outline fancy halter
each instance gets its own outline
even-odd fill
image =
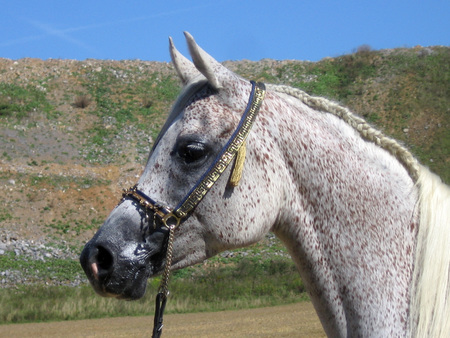
[[[168,283],[172,258],[172,251],[174,235],[175,230],[182,222],[188,218],[190,214],[216,182],[235,157],[236,159],[231,178],[231,185],[236,186],[239,181],[245,157],[245,142],[262,104],[265,94],[265,86],[263,83],[251,81],[252,88],[247,106],[236,129],[229,140],[217,156],[212,164],[200,178],[194,186],[178,204],[175,208],[164,206],[153,199],[137,188],[137,184],[131,188],[123,191],[122,200],[130,198],[137,202],[146,212],[148,218],[148,212],[152,212],[154,217],[159,217],[162,223],[169,231],[165,266],[161,283],[156,300],[155,323],[154,321],[153,337],[159,337],[162,332],[162,318],[168,294]],[[156,221],[153,226],[156,228]]]
[[[262,103],[265,93],[265,85],[262,83],[256,83],[252,81],[252,88],[247,106],[236,129],[231,137],[211,165],[194,186],[178,204],[175,208],[164,206],[142,192],[136,185],[131,188],[124,191],[122,196],[124,200],[129,197],[133,199],[148,211],[152,212],[160,218],[164,226],[170,229],[171,225],[177,227],[192,211],[196,207],[218,179],[245,144],[246,139],[254,122]]]

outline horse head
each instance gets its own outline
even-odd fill
[[[154,200],[153,211],[145,208],[138,197],[132,199],[133,193],[127,193],[95,235],[86,245],[81,255],[81,263],[94,289],[101,295],[129,299],[141,298],[145,292],[148,278],[160,273],[164,267],[168,240],[168,228],[156,213],[156,209],[171,210],[179,204],[208,170],[235,131],[247,106],[252,90],[252,84],[230,71],[201,49],[189,34],[185,33],[189,49],[193,62],[189,61],[176,50],[170,38],[170,52],[172,61],[184,87],[154,145],[144,170],[137,184],[140,195]],[[277,206],[281,196],[281,191],[269,194],[263,193],[271,181],[266,172],[277,170],[266,163],[263,170],[257,161],[268,161],[263,148],[270,146],[268,138],[253,132],[247,137],[247,155],[241,180],[237,186],[228,182],[233,166],[228,166],[202,200],[176,228],[174,234],[172,269],[179,269],[202,261],[224,250],[245,246],[258,241],[270,230],[278,215]],[[254,128],[261,128],[262,121],[257,119]],[[257,205],[264,205],[264,209],[256,208]]]

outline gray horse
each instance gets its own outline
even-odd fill
[[[152,150],[146,167],[136,186],[129,190],[82,252],[81,263],[94,289],[101,295],[135,300],[144,294],[148,278],[162,272],[166,263],[172,270],[196,264],[222,251],[249,245],[261,240],[270,230],[283,241],[296,264],[327,335],[346,337],[450,336],[450,189],[436,176],[420,165],[412,155],[398,143],[376,130],[345,108],[323,98],[312,97],[297,89],[288,87],[255,85],[233,73],[202,50],[190,35],[185,33],[193,63],[184,58],[169,41],[172,61],[185,87],[175,104]],[[255,113],[243,140],[236,141],[254,107]],[[239,164],[238,178],[229,181]],[[229,149],[235,141],[240,143],[234,152]],[[224,154],[230,155],[226,163],[221,164]],[[205,184],[213,176],[215,182]],[[213,175],[219,166],[221,173]],[[168,249],[170,260],[166,261]]]

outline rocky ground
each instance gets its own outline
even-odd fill
[[[1,240],[0,245],[0,256],[5,255],[9,252],[14,254],[17,260],[36,261],[44,263],[54,260],[78,260],[78,254],[71,250],[64,241],[60,242],[59,247],[49,244],[45,240],[19,239],[18,236],[13,234],[8,231],[1,231],[0,236]],[[0,272],[0,287],[12,287],[19,285],[42,283],[42,280],[34,278],[36,271],[29,271],[22,269],[13,268],[9,269],[2,268]],[[83,274],[80,273],[69,281],[63,281],[57,278],[48,279],[45,283],[48,285],[64,285],[77,286],[83,283],[88,283]]]

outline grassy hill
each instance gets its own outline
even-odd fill
[[[6,274],[15,276],[15,284],[34,282],[50,284],[63,280],[82,280],[82,271],[75,258],[81,247],[94,233],[118,201],[122,189],[133,185],[141,173],[151,146],[181,88],[171,64],[136,60],[125,61],[88,60],[84,61],[23,59],[19,60],[0,59],[0,283]],[[426,165],[450,184],[450,47],[432,47],[374,51],[362,46],[353,54],[311,62],[290,60],[228,61],[225,65],[245,78],[298,87],[314,95],[324,96],[346,105],[388,134],[401,141]],[[296,292],[304,289],[282,245],[271,236],[263,242],[240,252],[224,253],[203,266],[182,270],[175,275],[172,286],[175,296],[199,292],[204,299],[206,286],[218,284],[221,290],[210,290],[213,305],[222,291],[224,301],[230,301],[230,294],[237,298],[223,307],[268,305],[275,301],[271,296],[279,294],[279,281],[283,279],[287,296],[281,298],[294,301]],[[79,318],[78,314],[93,316],[146,313],[153,308],[148,298],[137,305],[138,309],[130,310],[131,305],[118,305],[114,301],[96,300],[98,312],[93,313],[92,290],[83,289],[31,290],[23,293],[0,292],[0,302],[5,310],[0,313],[0,322]],[[192,298],[177,298],[174,311],[185,311],[177,306],[193,309]],[[71,310],[66,314],[58,306],[70,304]],[[34,243],[46,243],[37,251],[30,247]],[[248,297],[253,292],[258,302],[250,304]],[[211,305],[199,305],[198,309],[205,311]],[[61,252],[71,252],[73,257],[61,256]],[[157,279],[150,282],[152,288],[157,288]],[[237,296],[236,290],[243,290],[243,296]],[[260,285],[261,280],[274,282]],[[259,278],[264,271],[269,277]],[[242,281],[238,286],[229,281]]]
[[[151,145],[180,89],[180,85],[171,64],[136,60],[130,61],[74,60],[0,59],[0,190],[0,221],[3,229],[28,238],[53,238],[57,241],[63,239],[76,244],[90,237],[116,203],[122,188],[130,186],[141,172]],[[352,54],[310,62],[289,60],[279,61],[273,60],[225,62],[226,66],[247,78],[273,83],[281,83],[301,88],[314,95],[326,96],[347,106],[390,135],[406,144],[419,159],[449,183],[450,175],[450,47],[435,47],[374,51],[365,47]]]

